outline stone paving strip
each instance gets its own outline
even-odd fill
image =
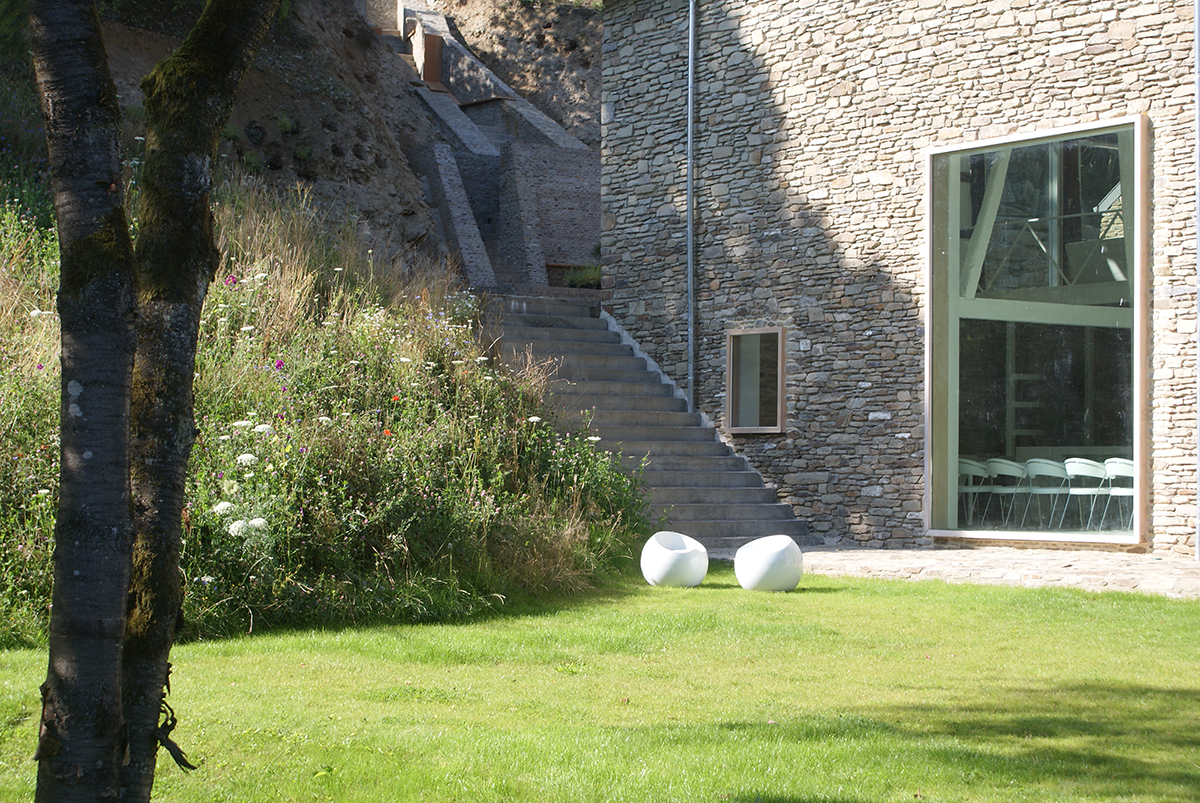
[[[1200,599],[1200,562],[1182,556],[1083,551],[1036,550],[1001,547],[913,549],[877,549],[818,547],[804,547],[804,572],[830,576],[850,576],[886,579],[928,580],[934,579],[952,583],[968,583],[1039,587],[1072,587],[1090,591],[1133,591],[1177,598]],[[714,559],[732,560],[733,554],[711,553]]]

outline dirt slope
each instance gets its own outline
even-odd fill
[[[367,24],[353,0],[294,0],[287,18],[276,23],[244,82],[219,152],[227,160],[259,174],[266,182],[281,187],[306,186],[327,209],[346,209],[356,214],[371,234],[377,255],[394,254],[413,244],[437,248],[435,224],[421,176],[413,169],[424,149],[441,137],[413,90],[417,76]],[[524,4],[518,0],[426,0],[429,7],[447,14],[461,39],[508,83],[594,148],[599,148],[600,22],[598,12],[572,5]],[[111,68],[135,136],[141,113],[140,79],[179,44],[202,8],[202,0],[122,0],[105,19],[105,34]]]
[[[430,8],[444,14],[451,22],[451,29],[465,45],[507,84],[581,140],[598,152],[600,145],[599,111],[601,86],[602,23],[600,12],[593,6],[532,0],[424,0]]]
[[[435,236],[432,213],[424,199],[423,186],[407,158],[438,136],[412,91],[413,73],[368,27],[349,0],[296,0],[288,17],[276,24],[246,77],[219,152],[229,163],[238,162],[271,184],[286,188],[299,182],[328,208],[345,208],[357,214],[371,234],[378,254],[398,253],[405,245],[429,244]],[[197,9],[185,6],[171,18],[146,16],[137,9],[123,6],[125,13],[104,23],[110,63],[128,119],[136,122],[141,116],[140,79],[163,57],[177,47]],[[158,30],[144,30],[148,18]]]

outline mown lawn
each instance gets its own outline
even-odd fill
[[[632,574],[583,599],[524,607],[470,623],[263,635],[177,647],[171,701],[181,718],[176,737],[200,770],[184,774],[163,754],[155,798],[173,801],[705,801],[1200,801],[1200,603],[1137,595],[806,577],[795,594],[771,595],[741,591],[727,566],[716,565],[698,589],[654,589]],[[32,799],[38,688],[46,660],[39,651],[0,652],[0,801]]]

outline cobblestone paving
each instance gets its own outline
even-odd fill
[[[893,579],[936,579],[956,583],[998,584],[1030,587],[1053,586],[1074,587],[1091,591],[1119,590],[1144,592],[1178,598],[1200,598],[1200,562],[1183,557],[1087,551],[1057,551],[991,547],[965,549],[904,550],[811,548],[804,550],[805,572],[836,576],[844,575]]]
[[[936,579],[954,583],[971,583],[1039,587],[1048,586],[1073,587],[1091,591],[1133,591],[1179,598],[1200,598],[1200,563],[1186,557],[1087,551],[1036,550],[1001,547],[911,549],[878,549],[805,547],[804,552],[804,571],[811,574],[914,580]],[[733,554],[713,553],[712,558],[732,560]]]

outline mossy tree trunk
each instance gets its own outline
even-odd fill
[[[90,4],[48,0],[31,0],[30,5],[31,39],[45,125],[61,252],[61,281],[57,302],[61,325],[61,490],[55,530],[54,576],[47,679],[42,686],[43,703],[38,746],[38,801],[116,800],[125,734],[120,685],[132,536],[129,476],[129,405],[135,341],[135,276],[133,251],[123,208],[121,166],[117,147],[120,121],[115,88],[108,74],[98,18]]]
[[[148,130],[141,191],[140,228],[136,249],[138,272],[138,322],[132,398],[132,481],[135,533],[123,679],[125,717],[129,723],[129,763],[122,772],[122,802],[149,801],[159,741],[168,744],[170,720],[159,726],[171,650],[182,600],[179,560],[187,462],[194,442],[193,382],[201,307],[218,265],[210,201],[213,159],[242,78],[266,32],[280,0],[211,0],[183,45],[142,81]]]
[[[145,79],[148,135],[139,238],[134,249],[125,216],[119,153],[120,113],[92,0],[30,0],[31,39],[46,131],[61,250],[61,283],[58,302],[62,331],[61,449],[60,501],[55,536],[55,576],[47,674],[38,747],[38,801],[149,801],[158,745],[174,746],[169,737],[173,717],[161,722],[171,649],[181,601],[179,554],[186,467],[194,438],[192,386],[200,310],[217,265],[209,201],[216,144],[231,111],[236,90],[263,38],[280,0],[210,0],[186,43]]]

